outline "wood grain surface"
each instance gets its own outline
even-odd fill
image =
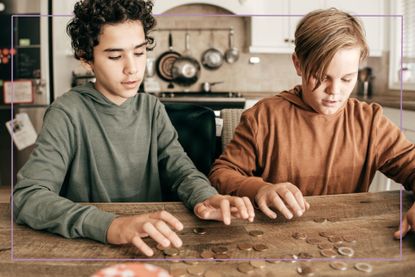
[[[361,193],[342,195],[306,197],[312,207],[305,215],[290,221],[283,219],[281,215],[275,220],[268,219],[257,210],[255,222],[251,223],[235,219],[229,227],[219,222],[199,220],[180,203],[127,203],[93,204],[100,208],[121,215],[132,215],[164,209],[172,213],[180,219],[186,228],[179,234],[184,243],[178,256],[167,258],[178,259],[201,259],[200,254],[203,250],[209,250],[216,246],[224,246],[228,248],[227,254],[230,258],[238,260],[214,261],[200,260],[198,265],[202,265],[206,271],[212,270],[224,276],[301,276],[297,271],[298,266],[305,265],[313,269],[315,276],[414,276],[415,268],[415,235],[411,232],[402,242],[402,257],[400,253],[400,243],[391,236],[399,226],[400,199],[399,191],[374,193]],[[107,245],[86,239],[66,239],[60,236],[41,231],[36,231],[21,225],[13,224],[13,249],[11,245],[10,208],[8,203],[0,203],[0,276],[90,276],[100,268],[131,259],[144,259],[148,262],[170,270],[181,268],[186,270],[194,266],[183,261],[169,262],[163,252],[155,248],[155,243],[149,239],[145,239],[155,250],[155,258],[164,260],[148,260],[132,246],[119,246]],[[354,251],[352,258],[338,254],[336,258],[347,263],[348,269],[344,271],[333,270],[330,266],[331,260],[322,256],[318,247],[303,240],[291,237],[296,232],[305,233],[308,238],[317,238],[326,244],[331,242],[318,234],[323,231],[332,232],[339,236],[352,236],[357,242],[344,242],[344,246],[351,247]],[[266,263],[264,268],[255,269],[249,274],[240,273],[237,268],[240,264],[249,263],[249,259],[286,259],[291,255],[297,255],[304,252],[314,258],[310,261],[300,260],[294,263],[282,261],[278,263]],[[269,248],[265,251],[241,250],[236,246],[242,242],[254,245],[263,244]],[[368,263],[374,268],[371,273],[358,272],[353,266],[358,262]],[[413,200],[411,193],[403,192],[403,211],[407,210]],[[262,237],[254,237],[248,234],[253,230],[260,230],[265,233]],[[195,227],[204,227],[207,233],[202,235],[192,232]],[[111,261],[111,259],[124,259],[124,261]],[[93,259],[109,259],[106,261],[98,261]]]

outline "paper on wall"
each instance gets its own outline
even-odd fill
[[[10,121],[6,122],[6,126],[18,150],[22,150],[29,146],[34,144],[37,138],[37,134],[29,117],[27,113],[20,113],[15,115],[15,119]]]

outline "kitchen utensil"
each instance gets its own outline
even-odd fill
[[[231,64],[236,62],[239,58],[239,49],[235,47],[234,46],[234,32],[232,28],[229,32],[229,48],[225,53],[225,59],[227,63]]]
[[[184,55],[177,58],[174,62],[172,67],[172,71],[173,81],[178,84],[184,86],[189,86],[197,82],[200,75],[200,71],[201,67],[198,61],[191,56],[190,49],[190,36],[188,32],[186,32],[185,37],[185,50]]]
[[[169,50],[161,54],[158,58],[156,62],[156,70],[159,77],[164,80],[170,82],[173,80],[172,71],[172,66],[176,59],[180,57],[182,55],[181,54],[173,50],[173,38],[171,33],[170,31],[168,38]]]
[[[213,31],[211,32],[210,45],[211,43],[210,48],[205,51],[202,55],[202,65],[207,69],[211,70],[215,70],[219,68],[223,63],[223,54],[218,49],[214,48],[214,38]]]
[[[202,92],[207,93],[211,92],[211,87],[215,85],[223,83],[223,81],[218,81],[220,82],[203,82],[201,87],[202,91]]]

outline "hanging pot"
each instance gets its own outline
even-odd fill
[[[171,82],[173,79],[172,72],[172,68],[173,64],[176,60],[178,58],[182,55],[181,54],[173,50],[173,40],[171,32],[170,31],[168,38],[169,50],[163,53],[157,58],[156,65],[156,70],[159,77],[165,81]]]
[[[207,69],[211,70],[215,70],[222,66],[223,62],[223,54],[218,49],[214,48],[214,39],[213,30],[211,33],[211,37],[210,41],[211,45],[210,48],[205,51],[202,55],[202,65]]]
[[[236,62],[239,58],[239,49],[235,47],[234,46],[234,31],[231,29],[229,32],[229,48],[225,53],[225,59],[227,63],[231,64]]]
[[[172,73],[173,81],[178,84],[184,86],[189,86],[197,82],[198,78],[199,80],[201,66],[198,61],[191,56],[190,51],[190,35],[186,31],[185,38],[185,52],[183,56],[181,56],[174,61],[172,68]]]

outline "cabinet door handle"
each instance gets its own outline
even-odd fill
[[[288,40],[290,39],[286,38],[285,37],[284,42],[288,43],[290,41]]]

